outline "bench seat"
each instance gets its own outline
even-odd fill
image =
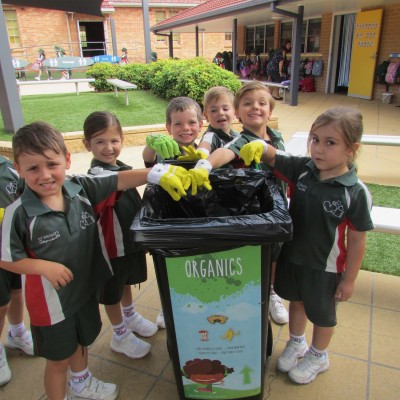
[[[138,89],[136,85],[119,79],[106,79],[107,83],[108,83],[114,86],[114,88],[115,96],[118,97],[118,89],[124,90],[125,94],[125,103],[127,106],[129,105],[128,90],[134,89]]]
[[[77,95],[79,95],[79,83],[90,83],[95,81],[95,79],[93,78],[82,78],[78,79],[67,79],[45,80],[23,81],[17,81],[18,89],[20,86],[31,85],[39,85],[52,84],[73,83],[75,84],[76,92]]]

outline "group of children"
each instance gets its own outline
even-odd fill
[[[115,399],[119,393],[116,385],[98,380],[89,372],[87,347],[96,339],[101,327],[98,303],[103,304],[114,331],[110,345],[111,349],[133,358],[144,357],[150,350],[150,345],[136,336],[149,337],[157,332],[158,326],[144,318],[135,310],[130,287],[145,281],[147,277],[145,254],[130,241],[129,225],[140,205],[140,196],[135,188],[147,182],[160,185],[178,201],[192,185],[192,190],[210,190],[209,171],[233,162],[273,171],[280,181],[283,197],[288,184],[290,191],[290,212],[293,222],[293,240],[273,249],[270,300],[270,315],[278,323],[289,323],[290,338],[277,363],[278,370],[286,372],[295,383],[308,383],[330,366],[327,350],[336,322],[336,302],[350,299],[365,250],[366,231],[373,228],[370,216],[371,198],[367,189],[357,178],[354,161],[362,135],[362,115],[354,109],[339,107],[328,110],[317,118],[310,131],[310,157],[294,157],[285,152],[280,134],[266,126],[276,102],[264,85],[254,80],[243,86],[235,96],[225,87],[210,88],[205,95],[203,114],[198,103],[186,96],[172,99],[166,110],[166,127],[169,135],[149,135],[142,156],[147,169],[135,170],[118,160],[123,144],[122,128],[116,116],[108,112],[94,112],[84,122],[84,145],[94,156],[87,175],[65,176],[72,160],[59,131],[42,122],[32,123],[20,129],[13,137],[14,166],[19,176],[14,173],[11,163],[4,161],[7,171],[12,174],[11,181],[1,175],[2,191],[7,194],[13,188],[13,197],[5,201],[1,231],[1,270],[6,296],[1,298],[0,330],[8,310],[10,326],[6,345],[33,354],[31,335],[22,324],[22,315],[15,313],[14,301],[22,307],[21,283],[18,274],[22,274],[26,305],[30,316],[34,354],[46,358],[44,384],[49,400],[59,400],[68,399]],[[4,349],[0,348],[0,385],[11,379]],[[163,159],[172,159],[197,161],[191,170],[159,163]],[[307,319],[314,324],[312,341],[309,348],[304,335]],[[235,114],[244,127],[240,135],[231,129]],[[203,115],[210,124],[196,146],[203,123]],[[280,298],[289,300],[289,316]],[[162,311],[157,318],[160,327],[164,325]],[[3,370],[8,370],[6,378],[2,380]]]

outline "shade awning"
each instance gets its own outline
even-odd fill
[[[77,12],[90,15],[99,16],[103,16],[101,9],[101,5],[104,0],[4,0],[4,3],[16,6],[20,6],[42,8],[48,9],[65,11],[72,12]]]

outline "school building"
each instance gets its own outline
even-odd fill
[[[321,59],[323,64],[322,75],[314,77],[317,92],[339,93],[362,98],[382,99],[387,91],[394,93],[390,98],[393,103],[400,103],[399,83],[377,83],[375,77],[376,67],[384,61],[400,62],[400,36],[397,31],[400,24],[400,0],[349,0],[345,1],[307,0],[298,1],[284,0],[168,0],[148,1],[149,24],[151,28],[151,50],[157,53],[158,59],[164,59],[169,57],[184,58],[203,56],[211,61],[218,51],[234,51],[234,56],[240,57],[247,51],[259,51],[264,58],[270,50],[279,47],[283,40],[292,38],[299,51],[292,49],[292,68],[303,68],[302,73],[306,72],[306,64]],[[2,5],[6,21],[12,56],[34,62],[39,48],[44,48],[48,57],[55,57],[55,45],[64,47],[67,55],[91,56],[101,54],[120,54],[123,47],[127,48],[130,62],[145,62],[145,45],[142,0],[107,0],[102,3],[103,18],[68,12],[7,5]],[[298,23],[300,13],[302,23]]]

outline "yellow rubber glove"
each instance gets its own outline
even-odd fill
[[[171,165],[168,170],[168,172],[175,175],[181,180],[183,187],[185,191],[190,187],[191,181],[188,170],[184,168],[179,166]]]
[[[240,156],[244,161],[246,166],[249,166],[253,161],[257,164],[260,164],[262,155],[266,152],[268,145],[264,140],[258,139],[244,145],[240,150]]]
[[[169,171],[170,167],[164,164],[156,164],[150,171],[147,177],[147,181],[150,183],[159,185],[166,191],[167,191],[172,198],[176,201],[180,200],[182,196],[187,196],[183,186],[182,182],[180,178]]]
[[[146,138],[146,145],[153,150],[164,159],[173,158],[181,154],[178,143],[175,140],[168,136],[163,134],[157,134],[153,135],[148,135]]]
[[[209,151],[205,149],[197,149],[190,145],[189,147],[182,146],[182,148],[185,152],[186,154],[177,158],[177,160],[182,161],[197,161],[201,159],[206,159],[209,155]]]
[[[212,188],[209,179],[209,174],[212,169],[210,162],[202,159],[198,161],[194,169],[189,170],[189,175],[191,179],[191,188],[192,186],[191,194],[195,196],[198,192],[198,189],[202,189],[204,188],[208,190],[212,190]]]

